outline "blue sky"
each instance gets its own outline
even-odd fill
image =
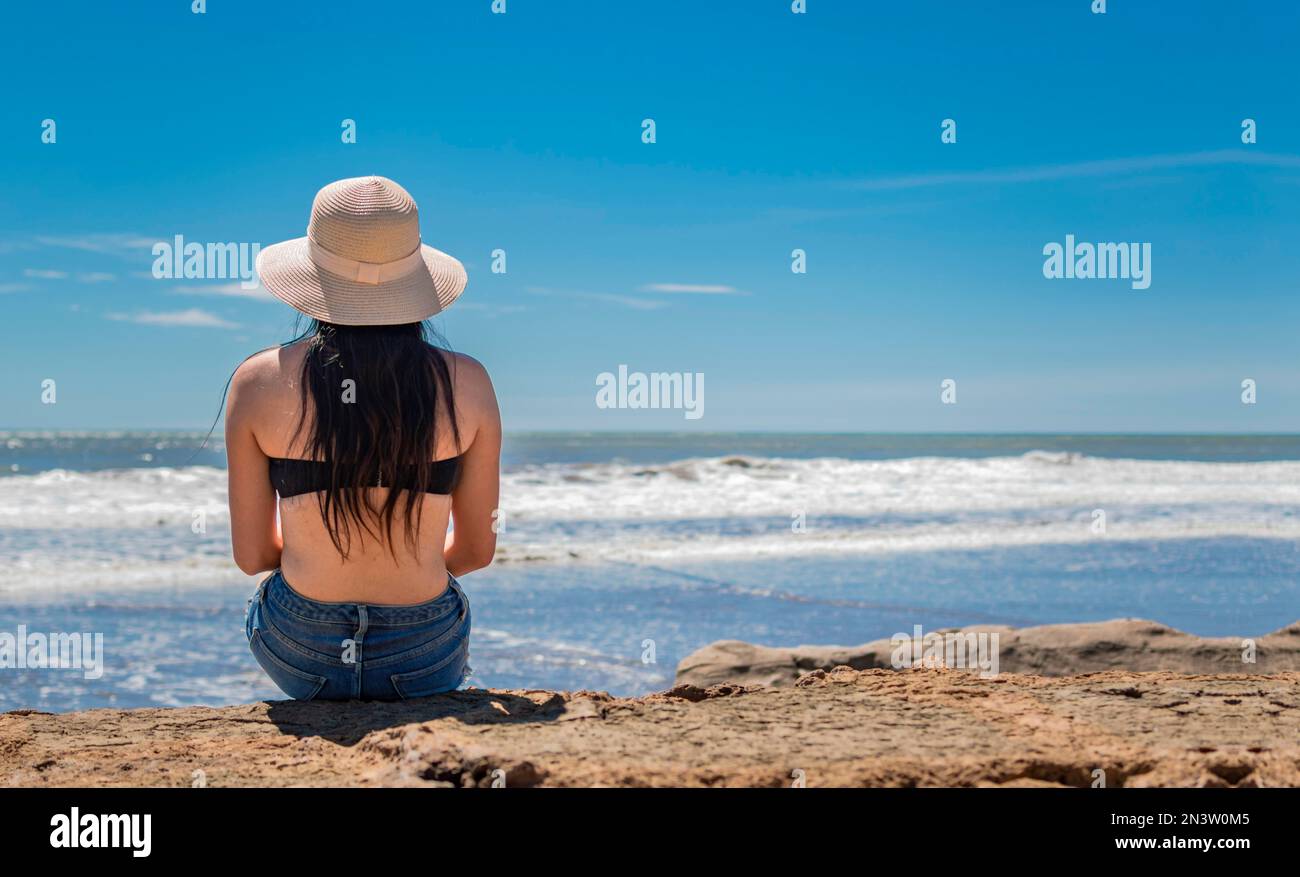
[[[1107,15],[1092,15],[1089,0],[986,3],[808,1],[808,14],[792,15],[788,0],[677,2],[508,0],[506,15],[492,15],[489,1],[210,3],[202,16],[175,2],[43,3],[12,9],[0,45],[0,74],[10,85],[0,111],[0,351],[0,428],[206,427],[217,411],[222,384],[245,354],[290,337],[294,313],[279,303],[223,293],[228,283],[152,279],[152,240],[274,242],[303,234],[313,193],[332,179],[376,173],[398,180],[420,202],[424,240],[463,259],[471,279],[461,303],[435,322],[452,346],[480,358],[494,376],[508,429],[1107,431],[1298,431],[1297,290],[1300,252],[1300,122],[1295,95],[1300,15],[1290,2],[1144,4],[1111,0]],[[704,373],[705,417],[687,421],[681,411],[610,411],[595,407],[596,376],[625,362],[632,370]],[[1153,282],[1044,279],[1042,247],[1070,234],[1082,241],[1150,242]],[[957,380],[957,405],[940,404],[940,381]],[[57,405],[40,404],[43,379],[57,380]],[[957,120],[957,143],[940,143],[942,119]],[[1257,381],[1257,405],[1240,403],[1244,378]],[[1258,143],[1241,143],[1242,119],[1256,119]],[[807,274],[790,272],[792,249],[807,251]],[[507,274],[489,272],[495,248],[507,251]],[[342,144],[340,123],[356,119],[357,143]],[[642,119],[655,119],[657,143],[641,142]],[[57,143],[40,142],[45,118],[57,122]],[[665,287],[724,287],[726,292],[665,292]]]

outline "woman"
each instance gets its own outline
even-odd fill
[[[332,182],[316,195],[306,237],[265,248],[257,259],[258,275],[268,291],[312,319],[310,330],[292,343],[258,353],[243,363],[233,376],[225,418],[234,562],[249,575],[272,570],[250,601],[245,628],[253,655],[280,689],[295,699],[389,699],[418,697],[456,689],[468,674],[469,606],[456,577],[487,566],[494,556],[501,428],[491,380],[478,361],[428,345],[422,321],[449,307],[467,285],[460,262],[420,241],[417,205],[400,185],[378,176]]]

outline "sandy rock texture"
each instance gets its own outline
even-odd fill
[[[1056,676],[1112,670],[1261,675],[1300,671],[1300,621],[1252,640],[1254,663],[1242,659],[1248,653],[1245,637],[1201,638],[1149,620],[1123,619],[1102,622],[1052,625],[1024,628],[985,625],[937,630],[933,633],[998,633],[999,671],[1005,673],[1027,673]],[[893,644],[887,638],[858,646],[802,646],[775,648],[728,640],[715,642],[685,657],[677,666],[676,683],[703,687],[725,683],[781,687],[792,685],[802,676],[814,670],[846,665],[855,669],[892,669]]]
[[[220,708],[97,710],[58,715],[19,711],[0,715],[0,785],[27,786],[465,786],[764,786],[862,786],[1093,785],[1100,769],[1108,786],[1300,786],[1300,674],[1235,675],[1111,672],[1061,678],[1008,674],[987,681],[967,672],[941,669],[813,671],[788,687],[679,686],[668,692],[629,700],[591,692],[473,690],[404,703],[266,703]]]

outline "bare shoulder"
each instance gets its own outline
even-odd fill
[[[499,413],[493,384],[486,368],[480,361],[469,355],[438,348],[438,352],[446,362],[451,375],[456,408],[459,416],[474,430],[485,427],[490,428],[499,423]]]
[[[466,354],[438,348],[438,352],[447,364],[453,383],[453,390],[457,396],[465,396],[468,402],[470,398],[479,399],[491,399],[493,395],[492,382],[485,366],[475,358]]]
[[[235,414],[241,412],[250,412],[267,399],[277,397],[296,384],[300,373],[305,348],[301,343],[265,349],[250,356],[241,363],[232,376],[229,392],[228,413]]]

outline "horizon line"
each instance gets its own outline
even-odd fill
[[[594,435],[651,435],[692,437],[705,436],[764,435],[779,436],[921,436],[1014,437],[1018,436],[1095,437],[1225,437],[1300,438],[1300,431],[1264,431],[1260,432],[1187,430],[1183,431],[1051,430],[1016,430],[1002,431],[960,430],[817,430],[771,429],[696,430],[646,429],[533,428],[503,431],[504,436],[589,434]],[[23,433],[68,434],[102,433],[141,434],[145,433],[208,434],[206,427],[0,427],[0,435]],[[216,438],[222,434],[214,430],[211,435]]]

